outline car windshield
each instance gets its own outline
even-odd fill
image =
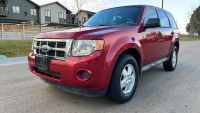
[[[84,24],[83,27],[87,27],[104,26],[135,26],[137,23],[140,17],[142,10],[142,6],[128,6],[130,7],[126,7],[114,8],[101,11],[95,15]]]

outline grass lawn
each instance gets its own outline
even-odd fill
[[[181,36],[180,41],[200,41],[200,36],[198,37],[191,37],[193,38],[187,37],[182,37]]]
[[[17,57],[28,56],[28,55],[32,48],[32,40],[0,40],[0,55],[3,54],[7,56],[8,58]]]

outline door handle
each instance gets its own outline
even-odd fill
[[[163,36],[163,35],[160,31],[158,35],[159,36]]]
[[[175,34],[173,30],[171,33],[173,36]]]

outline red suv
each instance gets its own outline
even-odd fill
[[[164,70],[172,71],[176,68],[178,56],[180,34],[173,16],[167,11],[156,7],[143,5],[138,5],[136,6],[129,6],[107,9],[99,12],[90,19],[80,28],[44,33],[39,34],[33,41],[33,49],[28,56],[29,66],[31,72],[42,78],[45,82],[69,92],[84,96],[95,97],[101,96],[105,94],[111,99],[119,103],[124,103],[130,100],[135,93],[138,81],[138,77],[143,72],[154,66],[163,63]]]

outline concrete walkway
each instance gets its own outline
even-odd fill
[[[15,64],[28,63],[28,57],[17,57],[15,58],[10,58],[4,59],[0,59],[0,66],[11,65]]]

